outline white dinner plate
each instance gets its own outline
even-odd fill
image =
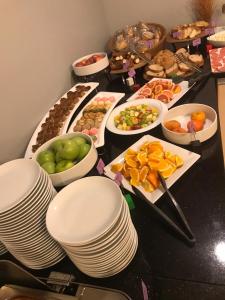
[[[174,154],[178,155],[183,159],[184,163],[182,167],[176,169],[176,170],[166,181],[168,187],[170,187],[190,168],[200,157],[200,155],[182,148],[173,144],[157,138],[150,135],[145,135],[135,143],[129,147],[137,151],[141,145],[147,142],[159,141],[163,147],[165,151],[168,151]],[[164,190],[160,187],[152,192],[146,192],[141,186],[136,187],[143,193],[148,200],[154,203],[164,194]],[[104,168],[105,175],[112,179],[116,178],[115,177],[115,173],[111,172],[111,167],[113,164],[122,163],[124,160],[124,156],[127,150],[122,153],[109,164]],[[132,187],[127,180],[123,176],[122,182],[123,186],[128,190],[133,193]]]
[[[98,238],[113,226],[119,217],[121,212],[123,200],[122,194],[117,184],[107,178],[98,176],[93,176],[80,179],[70,184],[57,194],[50,204],[46,216],[46,222],[47,228],[50,233],[55,239],[64,244],[73,245],[78,245],[88,243]]]
[[[1,194],[0,209],[0,213],[4,212],[10,209],[16,205],[32,192],[38,181],[40,173],[40,166],[34,161],[27,159],[16,159],[3,164],[0,167],[0,186]]]
[[[115,108],[111,113],[107,121],[107,122],[106,126],[108,130],[114,133],[121,135],[130,135],[139,134],[150,130],[156,127],[161,123],[163,116],[168,110],[166,105],[157,100],[151,99],[139,99],[131,102],[127,102]],[[145,104],[157,109],[159,114],[156,120],[152,123],[146,127],[140,129],[134,130],[126,130],[118,129],[115,125],[114,118],[127,108],[133,106],[142,105],[140,104]]]

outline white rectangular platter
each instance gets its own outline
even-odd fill
[[[129,147],[137,151],[141,145],[145,142],[159,141],[165,150],[178,155],[182,158],[184,162],[183,166],[177,169],[166,181],[168,187],[171,187],[201,156],[197,154],[165,141],[154,137],[150,135],[145,135],[135,143]],[[163,195],[164,191],[162,188],[159,188],[150,193],[151,192],[146,192],[143,188],[138,186],[137,188],[143,193],[150,202],[154,203]],[[124,156],[127,150],[122,153],[109,164],[104,168],[105,175],[114,180],[116,175],[111,170],[111,165],[113,164],[120,163],[124,161]],[[133,191],[128,181],[123,177],[122,179],[122,183],[125,188],[131,192]]]
[[[191,87],[188,87],[188,81],[183,81],[178,84],[181,88],[181,92],[178,93],[174,95],[173,99],[170,102],[166,103],[168,110],[171,107],[185,95]],[[147,84],[157,80],[168,81],[172,81],[171,79],[153,78],[147,83],[143,86],[129,98],[126,100],[129,101],[136,100],[140,92]]]
[[[109,97],[114,97],[115,99],[113,103],[112,101],[112,104],[105,114],[97,133],[96,137],[97,137],[96,141],[94,142],[96,148],[103,146],[105,142],[105,140],[104,136],[106,123],[109,116],[111,112],[118,103],[124,96],[125,95],[124,93],[108,92],[100,92],[94,96],[84,107],[76,117],[70,127],[68,131],[68,133],[74,132],[73,129],[77,122],[83,115],[83,113],[86,107],[92,103],[96,98]]]
[[[49,115],[49,111],[53,108],[55,104],[59,104],[62,97],[63,98],[67,98],[67,93],[70,91],[74,92],[76,88],[76,86],[82,85],[86,86],[90,86],[90,90],[86,91],[84,96],[79,98],[81,99],[76,103],[74,107],[70,112],[70,113],[67,117],[61,129],[60,130],[60,134],[65,134],[68,128],[69,123],[74,113],[86,97],[95,89],[96,89],[99,84],[98,82],[88,82],[86,83],[79,83],[75,85],[60,98],[48,111],[42,119],[35,130],[30,140],[25,153],[25,158],[32,158],[33,154],[34,154],[32,150],[32,146],[36,144],[36,140],[39,132],[40,132],[41,128],[41,126]]]

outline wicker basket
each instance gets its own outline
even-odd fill
[[[145,24],[157,27],[160,29],[161,33],[161,37],[158,44],[144,52],[144,53],[148,54],[148,57],[152,57],[158,53],[158,51],[162,50],[164,47],[164,46],[166,39],[166,31],[165,27],[160,24],[146,22]],[[108,51],[115,53],[125,53],[129,51],[129,48],[125,48],[122,50],[118,51],[114,46],[114,36],[110,38],[107,44],[107,47]]]

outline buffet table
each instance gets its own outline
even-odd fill
[[[37,271],[27,270],[36,276],[47,277],[52,270],[73,274],[78,282],[98,285],[118,289],[127,293],[132,299],[137,300],[143,299],[142,282],[147,287],[150,299],[224,299],[225,291],[225,224],[224,220],[225,210],[225,186],[224,167],[220,128],[213,137],[198,148],[185,147],[183,148],[200,153],[201,157],[170,189],[180,205],[196,237],[196,243],[193,247],[188,245],[165,226],[154,214],[146,203],[133,197],[135,208],[130,212],[139,237],[139,245],[137,253],[131,264],[118,275],[104,279],[94,279],[83,274],[66,258],[58,264],[47,270]],[[106,164],[139,139],[143,135],[124,136],[114,135],[106,130],[105,137],[105,147],[99,148],[99,155]],[[176,105],[194,102],[206,104],[218,111],[217,102],[217,92],[216,81],[212,76],[198,92],[190,90]],[[127,89],[123,84],[120,78],[110,81],[101,82],[99,89],[120,92],[126,92],[126,99],[129,95]],[[156,204],[169,214],[167,195],[163,195]],[[160,125],[148,134],[164,139]],[[5,254],[0,258],[16,261],[11,255]],[[96,168],[90,175],[97,174]]]

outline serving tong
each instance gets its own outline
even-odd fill
[[[187,65],[190,69],[199,73],[203,72],[202,71],[201,69],[190,61],[181,53],[176,53],[174,54],[176,59],[177,63],[183,63]]]
[[[169,217],[157,206],[148,200],[145,196],[137,187],[133,186],[131,186],[132,190],[133,193],[139,198],[143,200],[152,208],[154,212],[156,212],[165,223],[185,240],[190,244],[193,245],[196,241],[195,237],[186,219],[182,210],[179,205],[176,201],[174,197],[171,193],[168,188],[165,180],[159,172],[158,171],[158,176],[161,184],[163,188],[169,197],[175,209],[176,209],[177,215],[179,219],[186,231],[186,232],[183,230]],[[122,192],[124,188],[121,182],[121,186]]]

